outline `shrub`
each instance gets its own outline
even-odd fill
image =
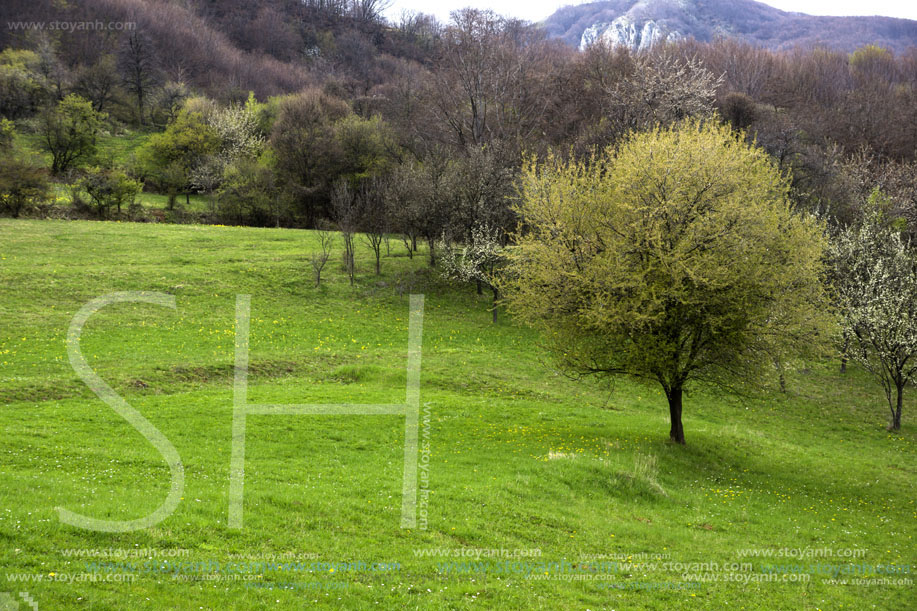
[[[22,213],[39,204],[47,201],[50,197],[50,187],[47,173],[45,169],[27,160],[15,158],[6,159],[0,166],[0,204],[4,210],[16,219]]]

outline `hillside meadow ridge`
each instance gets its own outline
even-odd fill
[[[148,609],[179,608],[583,608],[908,609],[912,586],[854,585],[852,579],[897,579],[881,566],[911,567],[915,560],[914,420],[891,435],[873,382],[854,366],[843,376],[832,361],[789,371],[786,394],[774,388],[743,399],[704,389],[690,393],[685,418],[689,446],[668,443],[665,399],[659,389],[621,380],[614,385],[574,382],[546,368],[534,333],[507,321],[491,324],[487,297],[445,284],[423,261],[393,250],[379,278],[372,274],[372,251],[357,248],[357,284],[352,288],[336,260],[320,288],[313,288],[306,253],[316,247],[316,233],[298,230],[3,219],[0,223],[3,320],[0,348],[2,372],[0,525],[7,590],[29,592],[41,608]],[[408,294],[424,294],[421,436],[429,442],[429,497],[426,528],[399,529],[403,419],[395,416],[249,416],[244,530],[228,530],[235,294],[252,294],[250,401],[276,403],[402,401],[406,361]],[[158,507],[168,490],[169,470],[154,448],[79,381],[68,363],[65,339],[70,320],[86,302],[109,292],[133,290],[174,294],[177,309],[127,304],[109,306],[88,321],[81,348],[92,368],[174,444],[185,466],[184,498],[173,515],[152,528],[118,535],[62,526],[56,506],[107,519],[133,519]]]
[[[0,610],[446,609],[551,610],[909,610],[914,608],[917,514],[917,22],[883,17],[817,17],[785,12],[751,1],[613,0],[566,7],[541,24],[471,7],[454,11],[446,22],[421,12],[392,13],[388,0],[3,0],[0,4]]]

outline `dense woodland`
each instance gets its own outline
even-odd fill
[[[14,170],[40,184],[41,173],[50,173],[92,215],[126,214],[135,188],[165,194],[180,220],[183,199],[195,192],[211,202],[206,220],[242,224],[312,227],[335,218],[335,194],[349,198],[353,228],[384,222],[387,231],[433,240],[446,231],[465,236],[479,220],[508,230],[515,222],[508,208],[515,191],[514,180],[525,156],[557,152],[583,158],[616,142],[628,131],[695,117],[724,120],[766,149],[791,175],[797,205],[846,223],[876,186],[884,190],[912,232],[917,228],[917,48],[898,56],[874,46],[848,54],[817,48],[775,53],[724,39],[708,45],[690,41],[661,46],[643,54],[597,46],[581,53],[545,36],[538,26],[468,9],[444,25],[425,15],[405,14],[397,24],[384,21],[379,0],[265,0],[258,2],[114,0],[57,3],[5,1],[5,19],[44,21],[44,28],[0,32],[0,109],[10,147],[30,133],[52,162],[40,164],[19,149]],[[128,130],[150,136],[123,158],[101,158],[93,145],[98,134],[119,134]],[[9,214],[42,213],[44,190],[5,199]],[[48,15],[72,25],[51,30]]]

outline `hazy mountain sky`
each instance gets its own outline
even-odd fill
[[[491,9],[501,14],[536,21],[543,20],[560,7],[571,4],[582,4],[583,2],[574,0],[393,0],[391,8],[387,12],[389,17],[396,20],[403,10],[417,11],[436,15],[441,21],[447,21],[451,11],[468,6]],[[783,10],[801,12],[816,15],[877,15],[917,19],[917,2],[906,0],[764,0],[765,3]]]

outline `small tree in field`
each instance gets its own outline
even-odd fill
[[[685,443],[682,419],[682,392],[692,381],[727,385],[739,380],[760,384],[764,375],[774,372],[773,360],[813,349],[824,334],[824,291],[820,281],[825,238],[816,219],[794,214],[787,199],[789,184],[764,151],[747,145],[740,135],[724,126],[692,121],[678,126],[636,134],[588,162],[549,160],[541,168],[532,160],[525,165],[517,210],[523,223],[502,286],[508,308],[524,321],[540,329],[562,368],[574,374],[627,375],[660,383],[668,400],[673,442]]]
[[[844,335],[848,339],[847,354],[876,377],[883,386],[891,414],[889,430],[900,430],[904,387],[917,378],[917,251],[901,237],[901,233],[883,219],[880,193],[874,192],[861,225],[842,230],[835,239],[831,251],[834,268],[834,291],[842,315]]]
[[[378,179],[368,179],[361,185],[357,195],[358,217],[359,225],[363,233],[363,239],[373,252],[375,259],[375,275],[381,275],[381,252],[389,222],[387,211],[384,200],[384,190],[383,183]]]
[[[432,268],[437,263],[436,246],[442,235],[444,228],[453,224],[460,189],[461,179],[458,164],[451,160],[441,150],[428,155],[420,162],[406,162],[396,167],[388,178],[385,196],[387,201],[388,217],[392,229],[400,232],[411,256],[416,252],[418,239],[424,239],[428,245],[428,262]]]
[[[498,302],[500,297],[499,284],[499,275],[506,262],[506,250],[501,239],[501,231],[485,223],[475,225],[472,229],[469,241],[458,254],[450,241],[444,235],[441,246],[442,254],[440,262],[444,277],[465,282],[472,282],[489,287],[492,293],[492,319],[495,324],[498,319]]]
[[[333,235],[330,231],[324,230],[319,230],[317,234],[319,241],[319,250],[311,253],[311,264],[313,269],[315,286],[318,287],[321,285],[321,274],[331,254],[333,243]]]
[[[93,168],[88,171],[86,176],[81,182],[81,186],[89,196],[100,218],[105,218],[108,210],[115,206],[120,216],[122,206],[131,204],[142,189],[142,184],[130,178],[122,170]]]
[[[355,245],[354,241],[359,217],[355,197],[353,192],[345,181],[340,181],[333,187],[331,202],[332,211],[334,222],[341,233],[344,248],[343,257],[343,266],[352,287],[355,281]]]
[[[42,167],[27,160],[12,157],[3,160],[0,164],[0,210],[8,212],[15,219],[24,211],[51,198],[51,189],[46,170]]]
[[[417,249],[417,240],[421,233],[424,220],[423,209],[423,203],[432,199],[429,195],[427,182],[423,180],[423,172],[418,163],[406,162],[395,167],[385,182],[385,189],[384,198],[387,211],[387,217],[393,229],[399,232],[408,254],[409,258],[413,259],[414,253]]]

